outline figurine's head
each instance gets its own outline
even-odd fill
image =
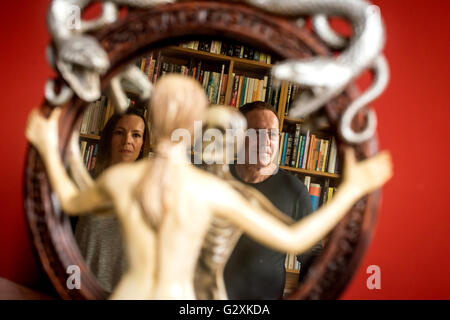
[[[162,77],[156,84],[153,91],[150,102],[151,122],[152,133],[155,135],[156,140],[165,140],[170,139],[173,132],[177,129],[187,129],[192,135],[194,126],[194,121],[203,119],[205,111],[209,103],[204,91],[200,84],[193,79],[177,74],[170,74]]]

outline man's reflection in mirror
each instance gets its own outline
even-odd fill
[[[97,278],[102,288],[110,293],[120,279],[126,267],[126,261],[124,253],[119,222],[115,216],[111,215],[99,216],[87,215],[79,218],[75,227],[75,237],[82,255],[93,273]],[[150,140],[143,109],[131,107],[123,115],[115,114],[108,120],[102,132],[98,147],[97,159],[94,168],[89,173],[96,179],[104,170],[113,165],[126,162],[133,162],[147,156],[149,151]]]
[[[279,168],[275,159],[278,157],[279,141],[279,124],[277,116],[270,105],[261,101],[256,101],[243,106],[239,109],[246,117],[248,125],[248,130],[257,130],[257,140],[247,138],[245,146],[245,161],[240,164],[239,158],[236,164],[230,166],[230,171],[234,177],[259,191],[281,211],[296,221],[301,219],[312,213],[313,210],[308,190],[301,180],[286,171]],[[285,266],[286,253],[274,251],[258,243],[243,235],[237,244],[225,268],[224,275],[225,284],[229,299],[278,299],[283,297],[286,273]],[[301,282],[315,258],[322,253],[322,246],[319,242],[308,252],[297,257],[301,265],[300,278]],[[257,153],[256,161],[251,161],[250,153]]]

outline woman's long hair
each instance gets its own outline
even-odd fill
[[[118,122],[123,116],[130,115],[135,115],[139,117],[143,120],[145,126],[143,138],[143,144],[137,160],[141,159],[148,156],[150,151],[150,131],[148,127],[148,123],[144,115],[144,109],[129,107],[124,114],[115,114],[111,116],[107,123],[102,131],[98,147],[97,156],[95,167],[92,172],[93,177],[98,177],[104,170],[110,166],[111,160],[111,142],[114,130]]]

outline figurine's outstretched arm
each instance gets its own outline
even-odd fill
[[[215,205],[212,209],[215,213],[224,216],[237,225],[252,237],[263,244],[280,251],[302,253],[309,249],[320,240],[326,236],[360,197],[375,190],[383,185],[392,175],[392,165],[389,153],[383,152],[367,160],[357,163],[352,151],[346,150],[344,179],[338,191],[330,203],[326,204],[313,214],[292,225],[288,226],[264,211],[254,206],[249,205],[246,199],[233,190],[223,184],[215,189],[214,196]]]
[[[83,190],[94,185],[95,183],[91,177],[82,160],[81,152],[79,146],[79,133],[75,130],[72,135],[70,143],[69,166],[72,177],[75,183],[80,190]]]
[[[111,208],[111,203],[107,195],[98,184],[93,184],[89,186],[84,190],[80,191],[70,179],[64,167],[58,151],[58,121],[61,110],[57,107],[51,114],[49,118],[45,119],[36,108],[30,114],[26,128],[26,135],[31,144],[37,149],[43,160],[50,180],[51,186],[58,196],[62,209],[68,214],[73,215],[77,215],[95,210],[103,210]]]

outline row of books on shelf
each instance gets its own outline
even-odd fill
[[[334,194],[337,192],[337,188],[329,185],[329,180],[325,179],[322,183],[311,182],[311,176],[307,175],[302,177],[299,173],[298,178],[303,181],[309,193],[313,209],[314,212],[321,206],[327,203],[332,199]],[[285,266],[286,269],[296,270],[300,270],[301,266],[300,262],[296,258],[296,253],[289,253],[286,255]]]
[[[306,134],[301,134],[301,125],[299,122],[295,127],[295,131],[282,132],[280,137],[279,156],[279,164],[282,166],[288,166],[313,171],[333,173],[338,173],[338,160],[337,144],[335,138],[331,136],[331,139],[321,139],[319,138],[308,130]]]
[[[87,140],[83,140],[80,144],[80,149],[83,162],[85,166],[88,171],[94,169],[97,157],[98,147],[98,143],[86,141]]]
[[[280,87],[272,86],[272,76],[266,75],[261,79],[253,78],[242,75],[237,75],[233,73],[231,98],[229,104],[231,106],[238,108],[247,103],[255,101],[264,101],[270,104],[274,107],[274,110],[278,110]]]
[[[222,64],[221,73],[208,71],[200,70],[200,74],[197,80],[201,83],[204,90],[211,104],[225,104],[226,88],[227,88],[228,74],[224,74],[225,65]]]
[[[242,75],[232,74],[232,91],[230,101],[225,101],[228,81],[228,75],[225,71],[225,65],[221,64],[221,72],[217,72],[204,69],[201,60],[197,61],[192,60],[186,65],[181,65],[164,61],[161,57],[160,51],[156,53],[151,53],[145,58],[141,60],[139,66],[148,77],[151,82],[155,82],[158,78],[167,73],[180,73],[184,75],[192,77],[201,83],[208,97],[211,104],[228,104],[235,107],[239,107],[246,103],[259,100],[268,102],[277,110],[279,99],[280,88],[272,85],[272,77],[267,75],[260,79],[249,77]]]
[[[161,55],[161,51],[155,51],[157,52],[152,52],[146,57],[139,61],[138,65],[151,82],[155,83],[159,77],[167,73],[179,73],[193,78],[201,83],[209,99],[210,103],[217,104],[224,104],[228,77],[228,74],[225,74],[225,66],[223,63],[221,67],[221,72],[215,72],[203,69],[201,60],[196,61],[192,58],[186,66],[165,61]]]
[[[100,135],[103,128],[103,125],[105,120],[107,104],[107,99],[104,95],[100,99],[90,104],[86,110],[83,116],[82,121],[80,125],[80,134],[87,134]]]
[[[180,44],[179,46],[185,48],[217,54],[246,59],[264,63],[269,64],[272,62],[271,55],[241,44],[236,44],[215,40],[208,40],[204,41],[192,41]]]

